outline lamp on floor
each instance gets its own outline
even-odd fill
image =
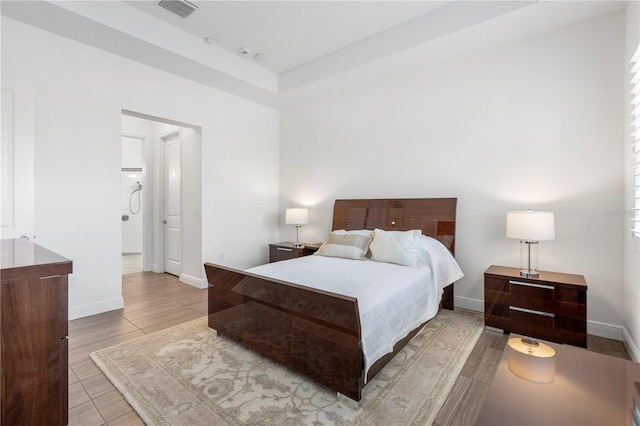
[[[538,269],[538,241],[547,240],[552,240],[555,238],[554,215],[552,212],[537,211],[528,210],[526,211],[510,211],[507,213],[506,236],[508,238],[519,239],[521,244],[521,267],[520,276],[530,278],[534,278],[539,276]]]
[[[293,245],[296,247],[303,247],[299,242],[299,229],[301,225],[308,223],[308,210],[305,208],[287,208],[285,216],[285,223],[289,225],[294,225],[296,228],[296,243]]]

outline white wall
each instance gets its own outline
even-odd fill
[[[636,361],[640,360],[640,237],[633,237],[629,231],[624,233],[624,260],[625,264],[624,295],[624,322],[626,330],[625,340],[628,348],[634,356]],[[631,68],[631,59],[640,42],[640,2],[629,2],[626,11],[625,59],[624,63],[626,96],[625,111],[626,146],[630,146],[633,141],[631,135],[633,131],[631,124],[631,108],[630,81],[628,72]],[[634,159],[630,149],[625,149],[626,211],[630,213],[629,217],[635,217],[632,209],[635,203],[635,189],[633,183],[633,165]],[[631,227],[627,221],[624,226]]]
[[[617,212],[624,210],[623,155],[623,71],[624,15],[619,13],[496,48],[365,89],[281,111],[281,191],[280,210],[298,204],[310,206],[310,224],[301,228],[301,241],[322,241],[330,229],[333,200],[337,198],[458,197],[456,255],[466,276],[456,286],[456,305],[483,309],[483,271],[491,264],[519,266],[519,242],[505,239],[506,211],[530,208],[555,211],[557,240],[540,243],[540,269],[583,274],[588,282],[588,316],[591,332],[621,336],[623,296],[623,219]],[[294,238],[294,231],[281,222],[281,241]]]
[[[267,261],[266,245],[277,238],[278,192],[278,112],[224,93],[2,17],[2,86],[15,90],[16,103],[33,106],[32,111],[24,108],[16,118],[16,132],[26,135],[33,129],[34,157],[34,217],[36,242],[73,260],[74,276],[69,293],[70,319],[122,307],[121,277],[120,194],[120,154],[121,110],[134,111],[196,125],[202,127],[202,260],[219,261],[237,267],[251,266]]]
[[[182,127],[181,131],[182,145],[181,143],[182,173],[182,270],[180,279],[198,287],[207,288],[207,283],[203,268],[202,256],[201,195],[202,190],[201,179],[201,146],[200,131],[192,128]]]
[[[9,76],[2,75],[2,82],[2,138],[3,152],[6,144],[13,158],[3,158],[3,179],[6,172],[12,174],[12,193],[7,194],[3,182],[2,209],[8,208],[12,210],[11,223],[2,223],[0,227],[0,237],[4,239],[11,238],[17,238],[23,235],[34,236],[34,157],[33,128],[25,117],[30,117],[33,113],[34,106],[32,93],[33,89],[31,82],[26,81],[16,82]],[[12,170],[4,170],[5,163]],[[14,96],[17,90],[22,96]],[[4,121],[10,119],[10,124]]]

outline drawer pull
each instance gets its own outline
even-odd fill
[[[292,252],[293,250],[289,248],[287,248],[277,247],[277,250],[281,251]]]
[[[554,286],[538,284],[530,283],[515,281],[510,280],[509,283],[511,284],[529,287],[553,290],[556,288]]]
[[[511,310],[538,315],[553,318],[556,316],[552,313],[550,313],[523,308],[511,306],[509,306],[510,311]]]

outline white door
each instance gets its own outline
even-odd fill
[[[165,272],[179,276],[181,273],[182,244],[181,191],[181,139],[179,131],[164,138],[164,159],[165,203]]]

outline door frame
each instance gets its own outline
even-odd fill
[[[178,128],[160,136],[161,151],[161,158],[159,162],[159,167],[160,173],[158,181],[160,186],[159,209],[161,213],[159,216],[159,235],[161,238],[159,245],[162,249],[162,256],[156,258],[162,260],[161,265],[162,272],[166,272],[166,228],[167,224],[166,199],[166,190],[167,186],[165,164],[166,159],[165,154],[166,141],[175,137],[179,138],[180,150],[180,167],[181,171],[180,190],[181,197],[180,204],[180,230],[181,228],[180,254],[181,264],[179,278],[182,274],[182,259],[183,255],[182,232],[183,225],[182,186],[182,136],[181,127]]]

